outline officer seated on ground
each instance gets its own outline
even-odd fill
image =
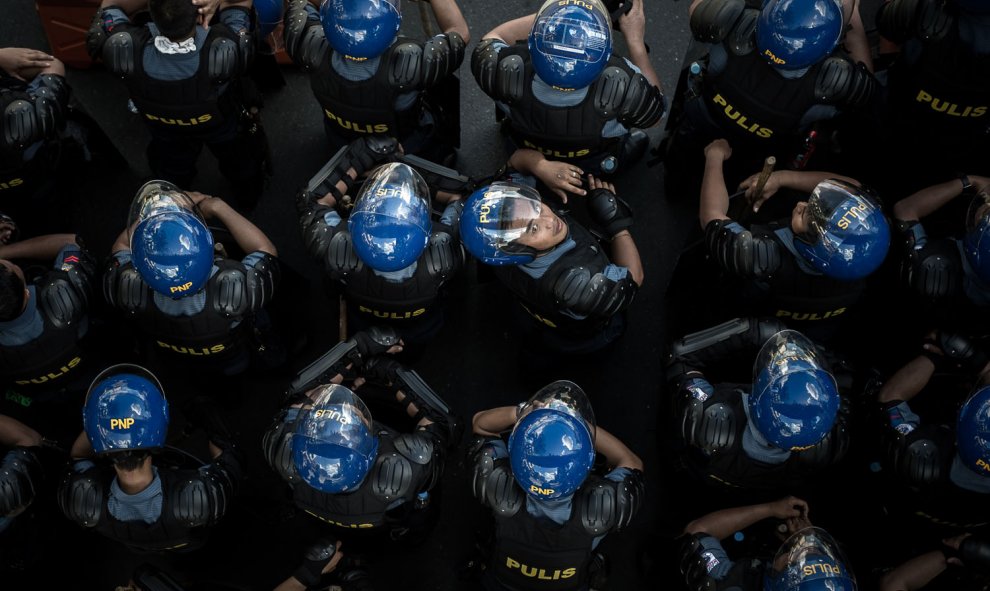
[[[680,539],[680,569],[688,590],[777,591],[857,591],[856,578],[837,542],[823,529],[811,525],[807,502],[795,497],[785,497],[777,501],[714,511],[688,523]],[[773,556],[729,557],[722,545],[721,541],[765,519],[781,520],[786,527],[786,538]]]
[[[286,50],[294,62],[310,73],[312,88],[323,113],[324,127],[333,151],[368,133],[396,137],[408,153],[420,155],[436,162],[452,161],[459,138],[449,132],[459,128],[459,83],[454,76],[462,62],[465,48],[470,39],[468,27],[455,0],[438,0],[428,2],[443,33],[422,42],[398,35],[402,18],[400,0],[369,2],[365,0],[325,0],[318,11],[308,0],[291,0],[286,11],[284,34]],[[443,89],[439,101],[423,100],[431,88]]]
[[[27,236],[34,236],[49,231],[64,231],[69,216],[59,214],[69,211],[55,187],[55,175],[59,154],[54,141],[65,122],[70,94],[62,62],[44,52],[25,48],[8,47],[0,49],[0,161],[0,209],[17,219]]]
[[[71,452],[75,462],[59,489],[59,504],[67,518],[140,552],[196,549],[205,542],[207,529],[217,523],[228,510],[241,475],[240,462],[229,440],[221,434],[209,433],[209,449],[212,462],[197,469],[176,469],[153,459],[165,445],[169,422],[169,406],[160,383],[154,375],[139,366],[123,364],[110,367],[97,377],[87,395],[83,410],[84,431],[77,440]]]
[[[959,334],[936,331],[926,339],[922,352],[895,372],[883,385],[877,396],[885,421],[885,464],[889,469],[888,492],[883,499],[895,516],[919,518],[912,521],[934,528],[937,535],[953,535],[990,524],[984,508],[990,493],[990,387],[984,386],[990,373],[987,355]],[[946,384],[945,374],[952,378],[963,378],[963,382]]]
[[[509,181],[499,181],[475,191],[467,201],[460,223],[460,236],[466,249],[482,263],[494,266],[495,275],[517,296],[521,309],[515,312],[523,329],[525,345],[554,352],[580,354],[598,351],[619,338],[624,330],[624,312],[643,280],[643,268],[637,247],[628,229],[633,223],[632,211],[627,204],[616,196],[613,185],[588,175],[589,194],[586,199],[589,214],[601,231],[602,242],[563,211],[542,200],[536,189]],[[607,255],[601,242],[609,243]]]
[[[739,290],[744,294],[744,309],[736,314],[775,316],[821,342],[829,342],[841,335],[839,329],[844,319],[852,316],[849,309],[862,300],[866,285],[865,279],[881,265],[889,249],[890,233],[887,221],[874,197],[853,179],[828,172],[777,171],[772,173],[760,192],[758,176],[754,174],[739,185],[755,211],[780,189],[790,189],[809,196],[795,204],[789,220],[747,228],[728,216],[730,200],[722,165],[734,152],[728,143],[722,139],[712,142],[705,150],[706,162],[701,194],[699,217],[709,252],[722,271],[743,280],[745,286]]]
[[[382,138],[362,138],[354,141],[327,165],[334,165],[325,177],[321,171],[299,198],[298,205],[303,238],[310,254],[321,262],[333,282],[340,286],[348,301],[348,320],[357,331],[376,325],[392,326],[408,345],[423,345],[442,328],[444,316],[441,301],[445,285],[463,266],[464,252],[457,238],[463,204],[459,194],[435,189],[436,200],[446,205],[437,222],[432,220],[431,195],[434,191],[416,169],[406,164],[388,161],[398,156],[396,141]],[[355,180],[366,172],[371,173],[355,191]]]
[[[416,544],[431,530],[439,515],[438,489],[447,448],[457,443],[456,420],[444,402],[415,374],[383,354],[400,352],[402,344],[393,330],[373,328],[342,342],[297,375],[290,388],[288,405],[280,412],[264,437],[264,451],[269,465],[291,486],[295,506],[334,527],[334,534],[365,552],[386,539]],[[399,406],[417,423],[414,431],[407,434],[372,420],[368,406],[351,388],[340,385],[346,379],[353,389],[361,387],[368,400],[377,393],[375,386],[384,387],[387,407]]]
[[[488,566],[482,577],[483,588],[490,590],[536,590],[546,588],[547,581],[554,581],[554,590],[588,590],[590,582],[604,578],[604,558],[594,552],[607,533],[621,530],[631,523],[644,497],[643,463],[638,456],[611,434],[595,424],[594,414],[585,392],[574,383],[562,379],[544,387],[525,403],[482,411],[473,416],[473,433],[485,438],[473,459],[473,492],[478,501],[491,510],[495,521],[495,538]],[[597,453],[602,454],[610,471],[603,477],[590,473]],[[511,428],[508,445],[499,437]]]
[[[515,168],[537,177],[550,189],[577,192],[582,174],[608,175],[629,167],[644,154],[650,140],[642,129],[654,126],[666,109],[661,83],[650,62],[644,40],[645,20],[642,0],[631,0],[631,9],[617,20],[629,50],[629,59],[612,56],[612,20],[600,0],[581,2],[545,1],[537,13],[503,23],[485,35],[472,54],[471,69],[481,89],[495,101],[499,112],[506,116],[510,142],[510,160]],[[578,177],[571,177],[572,169],[577,169]]]
[[[688,470],[712,487],[754,490],[782,490],[807,484],[845,456],[849,445],[849,406],[839,389],[823,355],[812,342],[796,331],[783,329],[782,323],[772,320],[737,319],[688,336],[674,343],[667,379],[675,388],[674,417],[680,431],[676,445],[678,454]],[[752,384],[711,383],[707,375],[758,348],[759,352],[753,365]]]
[[[89,329],[88,315],[92,302],[95,265],[89,253],[77,243],[77,237],[72,234],[52,234],[4,244],[0,240],[0,385],[24,396],[33,397],[55,394],[75,386],[81,393],[89,383],[80,384],[91,355],[81,343]],[[16,231],[16,226],[6,217],[5,228],[0,233]],[[44,262],[44,271],[40,273],[26,264]],[[25,276],[25,267],[31,275]]]
[[[250,30],[251,0],[222,0],[217,23],[202,22],[192,0],[104,0],[91,26],[86,47],[94,59],[101,57],[108,70],[124,79],[133,102],[152,136],[147,152],[148,162],[154,176],[181,186],[189,186],[195,176],[198,158],[204,143],[217,159],[220,171],[232,185],[232,194],[242,208],[253,209],[264,189],[268,147],[257,111],[261,100],[245,89],[241,76],[249,64],[255,41]],[[150,10],[152,22],[142,26],[133,22],[132,17],[142,10]]]
[[[986,308],[990,303],[990,177],[961,175],[957,178],[925,188],[894,204],[893,213],[897,228],[903,239],[904,259],[902,266],[903,278],[910,289],[921,301],[928,314],[925,319],[938,325],[986,333],[990,327],[982,319]],[[948,224],[931,223],[933,234],[929,236],[925,221],[937,217],[948,218]],[[950,229],[947,235],[938,235],[947,224]],[[950,215],[939,216],[939,211]],[[960,220],[963,210],[966,216]]]
[[[253,342],[261,329],[260,314],[273,296],[279,277],[277,250],[262,231],[220,199],[195,192],[184,192],[168,182],[150,181],[139,190],[132,205],[128,224],[115,241],[110,267],[104,276],[104,292],[109,303],[134,322],[142,335],[145,356],[161,360],[171,366],[195,367],[230,376],[246,371],[258,345]],[[245,256],[240,262],[215,253],[214,238],[204,219],[213,219],[223,224]],[[275,365],[281,361],[270,356],[260,358],[267,365]]]

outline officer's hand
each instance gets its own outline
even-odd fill
[[[582,196],[588,194],[582,187],[582,180],[583,170],[575,165],[557,161],[548,160],[544,158],[535,165],[533,172],[539,179],[546,186],[561,199],[563,203],[567,203],[568,197],[567,192]]]
[[[0,212],[0,246],[4,246],[12,243],[17,240],[19,232],[16,224],[12,218]]]
[[[643,4],[643,0],[625,0],[632,2],[632,8],[629,12],[622,15],[619,19],[619,27],[626,39],[627,44],[643,44],[645,36],[645,26],[646,22]]]
[[[321,577],[334,571],[344,555],[340,552],[341,542],[327,538],[323,538],[307,549],[304,561],[296,570],[293,575],[297,580],[307,587],[313,587],[319,584]]]
[[[959,369],[980,376],[986,371],[989,359],[987,355],[982,351],[969,339],[963,335],[947,331],[938,330],[928,334],[923,345],[923,352],[940,369]]]
[[[729,159],[732,154],[732,148],[726,139],[716,139],[707,145],[704,150],[704,154],[707,159],[717,158],[721,162]]]
[[[977,175],[969,175],[969,179],[976,193],[987,193],[990,189],[990,178]]]
[[[398,155],[403,154],[401,146],[395,138],[374,135],[355,139],[349,145],[349,155],[353,169],[360,175],[366,173],[379,164],[394,161]]]
[[[56,59],[47,53],[33,49],[13,47],[0,48],[0,68],[12,76],[21,80],[32,77],[28,74],[46,68]]]
[[[737,190],[746,190],[745,198],[752,203],[753,211],[756,212],[762,204],[776,193],[781,187],[781,176],[779,172],[773,172],[768,178],[758,199],[754,200],[760,172],[752,175],[740,183]]]
[[[394,329],[387,327],[371,327],[373,328],[356,333],[352,338],[362,359],[366,360],[372,357],[386,353],[397,353],[402,351],[403,344]]]
[[[783,520],[800,517],[807,518],[809,511],[807,503],[801,499],[793,496],[789,496],[770,503],[769,503],[772,516],[778,519]]]
[[[942,540],[943,545],[947,546],[956,552],[958,552],[963,541],[972,534],[969,533],[964,533],[950,538],[946,538]],[[952,556],[947,559],[947,563],[959,566],[963,565],[962,561],[956,556]]]
[[[191,0],[193,5],[197,7],[199,15],[197,22],[205,28],[208,28],[210,22],[220,6],[222,0]]]
[[[591,189],[587,202],[588,212],[592,220],[605,231],[606,236],[610,239],[633,225],[633,213],[629,205],[615,195],[614,186],[610,183],[598,179],[588,174],[588,185]]]

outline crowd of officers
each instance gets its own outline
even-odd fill
[[[608,568],[598,546],[605,536],[633,524],[646,497],[643,460],[597,423],[589,396],[573,381],[554,380],[517,405],[486,409],[465,422],[415,370],[416,360],[443,327],[446,289],[468,264],[482,265],[515,297],[512,314],[521,363],[545,369],[568,359],[594,360],[621,339],[645,271],[632,233],[634,204],[656,196],[619,197],[616,185],[650,149],[647,130],[666,119],[666,135],[653,151],[664,163],[667,200],[697,204],[699,228],[684,249],[668,295],[670,345],[660,360],[668,380],[658,388],[664,487],[673,489],[681,522],[668,538],[673,559],[651,558],[688,589],[842,590],[987,589],[990,564],[990,316],[990,10],[981,0],[888,0],[875,16],[880,45],[869,40],[856,0],[694,0],[688,8],[693,43],[670,105],[649,58],[642,0],[607,6],[598,0],[548,0],[533,14],[500,24],[468,50],[471,34],[455,0],[430,0],[439,32],[426,40],[402,37],[400,0],[110,0],[103,0],[85,40],[92,57],[127,84],[132,109],[148,126],[151,179],[138,188],[111,252],[89,252],[63,214],[68,170],[88,165],[98,133],[74,105],[61,62],[38,50],[0,48],[0,375],[5,393],[0,421],[0,564],[9,571],[40,569],[39,524],[57,514],[136,553],[193,556],[258,477],[246,456],[259,447],[298,511],[313,517],[321,533],[278,589],[373,589],[382,545],[420,545],[438,520],[445,461],[466,456],[473,494],[492,516],[475,568],[464,568],[465,588],[562,591],[606,588]],[[298,365],[292,272],[269,237],[248,219],[262,195],[272,162],[252,68],[274,39],[309,76],[330,149],[327,162],[294,196],[304,245],[325,271],[329,296],[340,301],[340,342],[294,375],[261,442],[245,439],[223,413],[247,379]],[[507,161],[484,180],[459,174],[458,70],[464,59],[502,121]],[[148,566],[120,575],[134,589],[195,589],[198,570],[177,558],[168,569]],[[204,144],[232,189],[226,200],[192,190]],[[847,518],[850,501],[882,517],[882,528],[865,533]],[[862,470],[872,490],[843,491],[844,481]],[[612,53],[618,31],[628,55]]]

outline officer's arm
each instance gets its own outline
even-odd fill
[[[807,193],[811,193],[820,182],[831,179],[835,179],[850,183],[855,186],[861,186],[860,182],[850,177],[831,172],[823,171],[780,171],[772,173],[778,180],[780,188],[786,188]]]
[[[878,402],[887,403],[897,401],[908,401],[915,397],[925,386],[931,378],[935,370],[935,365],[933,361],[924,355],[919,355],[892,375],[883,385],[878,394]]]
[[[894,204],[893,209],[894,218],[898,220],[909,221],[921,220],[942,207],[964,192],[963,178],[958,178],[924,188]],[[983,190],[990,184],[990,179],[977,176],[969,176],[969,180],[973,188],[978,191]]]
[[[207,198],[199,202],[200,209],[206,219],[215,218],[222,222],[229,231],[240,248],[246,253],[257,252],[263,252],[277,257],[278,253],[274,245],[263,232],[246,218],[237,212],[224,201],[216,198]]]
[[[852,12],[843,44],[845,49],[852,59],[859,63],[863,63],[870,72],[874,72],[874,67],[872,57],[872,51],[866,33],[864,24],[862,20],[859,8],[859,0],[847,0],[845,1],[852,4]]]
[[[633,2],[633,8],[628,12],[621,15],[619,19],[619,26],[624,35],[629,53],[629,60],[640,70],[642,75],[654,86],[662,92],[663,87],[652,65],[645,42],[645,17],[643,5],[644,0],[629,0]]]
[[[8,245],[0,246],[0,259],[18,259],[49,260],[57,256],[64,246],[76,243],[76,236],[72,234],[53,234],[40,236],[17,242]]]
[[[123,11],[128,15],[132,15],[138,12],[147,10],[149,4],[148,0],[102,0],[100,7],[101,10],[108,7],[113,7],[118,8]]]
[[[612,260],[615,264],[626,268],[630,277],[638,286],[642,286],[644,278],[644,270],[637,246],[632,236],[628,230],[623,230],[612,238],[610,254]]]
[[[70,458],[77,459],[90,458],[95,457],[95,453],[90,442],[85,430],[82,430],[70,448]]]
[[[691,534],[706,534],[721,540],[760,521],[773,517],[780,519],[785,519],[793,517],[808,516],[808,507],[806,502],[795,497],[786,497],[776,501],[727,509],[713,512],[705,515],[688,523],[685,527],[684,533]]]
[[[475,434],[483,436],[497,437],[501,433],[512,427],[517,421],[517,406],[503,406],[481,411],[475,414],[472,420],[472,429]]]
[[[723,161],[729,157],[725,153],[724,149],[720,147],[716,148],[713,142],[705,151],[705,167],[701,190],[699,213],[699,218],[702,229],[708,228],[709,222],[728,219],[729,201],[729,196],[724,177],[723,168]]]
[[[947,561],[945,553],[939,549],[917,556],[901,564],[892,570],[884,574],[880,580],[879,591],[915,591],[923,588],[947,568]]]
[[[0,415],[0,445],[7,447],[13,447],[18,446],[27,447],[40,446],[42,443],[42,436],[38,432],[19,421],[13,418],[4,415]]]
[[[457,0],[430,0],[430,5],[433,11],[440,29],[445,33],[457,33],[463,40],[464,46],[470,42],[470,34],[468,25],[456,1]]]
[[[618,468],[625,468],[642,471],[644,467],[642,460],[630,449],[623,443],[602,427],[597,427],[595,438],[595,450],[605,456],[609,466],[613,469]]]
[[[514,44],[518,41],[526,39],[531,31],[536,19],[536,14],[535,13],[522,17],[503,23],[483,36],[483,40],[492,38],[501,40],[510,46]]]

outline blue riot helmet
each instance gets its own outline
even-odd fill
[[[778,550],[764,577],[764,591],[857,591],[856,577],[849,568],[849,562],[833,537],[824,530],[817,527],[806,527],[792,534]]]
[[[531,262],[539,255],[549,251],[557,245],[541,250],[526,244],[530,237],[542,229],[563,241],[569,230],[566,223],[554,214],[550,208],[542,203],[539,193],[531,187],[510,182],[499,181],[474,192],[468,199],[460,220],[460,237],[466,249],[483,263],[496,266],[525,264]]]
[[[886,256],[890,246],[890,229],[881,207],[867,190],[836,179],[819,182],[808,200],[804,214],[807,231],[795,234],[794,248],[804,259],[824,275],[843,281],[853,281],[865,278],[879,268]]]
[[[257,15],[258,27],[259,34],[263,37],[272,33],[283,20],[283,0],[254,0],[253,5]]]
[[[981,282],[990,284],[990,197],[985,193],[980,193],[971,201],[966,220],[966,231],[963,241],[964,253],[970,266],[979,278]]]
[[[579,2],[561,2],[557,0],[547,0],[538,11],[528,42],[533,67],[538,77],[549,85],[566,90],[580,89],[588,86],[594,82],[605,68],[612,54],[611,21],[609,14],[600,0],[583,0]]]
[[[429,187],[421,175],[406,164],[390,163],[376,168],[364,183],[348,221],[356,255],[368,266],[379,271],[396,271],[407,267],[417,260],[425,249],[432,231],[430,196]]]
[[[757,21],[756,32],[756,45],[761,55],[772,65],[781,69],[798,70],[810,67],[831,55],[843,34],[843,16],[840,3],[836,0],[769,0],[764,3]]]
[[[796,451],[813,446],[826,437],[832,428],[839,408],[840,398],[834,378],[828,370],[826,363],[811,341],[797,331],[785,330],[774,335],[765,342],[754,363],[752,390],[748,399],[750,425],[766,441],[781,449]]]
[[[163,181],[152,181],[142,186],[132,203],[128,223],[133,265],[146,283],[154,290],[168,297],[176,299],[197,293],[206,283],[212,273],[214,246],[213,238],[197,207],[187,195],[170,183]]]
[[[585,480],[594,462],[595,455],[594,442],[595,425],[593,412],[586,394],[581,388],[572,382],[561,380],[542,388],[521,408],[518,420],[510,436],[508,446],[512,472],[518,484],[529,494],[536,498],[546,500],[566,497],[574,493]]]
[[[972,394],[963,405],[959,413],[956,432],[958,456],[969,469],[978,474],[985,477],[990,477],[990,386],[984,386]]]
[[[379,56],[388,49],[396,38],[401,24],[401,0],[323,0],[320,10],[320,16],[327,41],[334,50],[352,59],[360,60]]]
[[[169,408],[161,384],[151,372],[140,366],[128,364],[120,364],[108,368],[99,374],[92,383],[87,393],[83,408],[83,423],[85,431],[94,451],[99,454],[112,452],[161,448],[164,444],[169,422]]]
[[[351,492],[356,489],[365,478],[377,456],[379,441],[375,434],[370,411],[363,401],[352,391],[342,386],[333,384],[318,387],[310,396],[313,405],[304,409],[300,415],[291,442],[293,463],[300,478],[313,488],[331,494]]]

